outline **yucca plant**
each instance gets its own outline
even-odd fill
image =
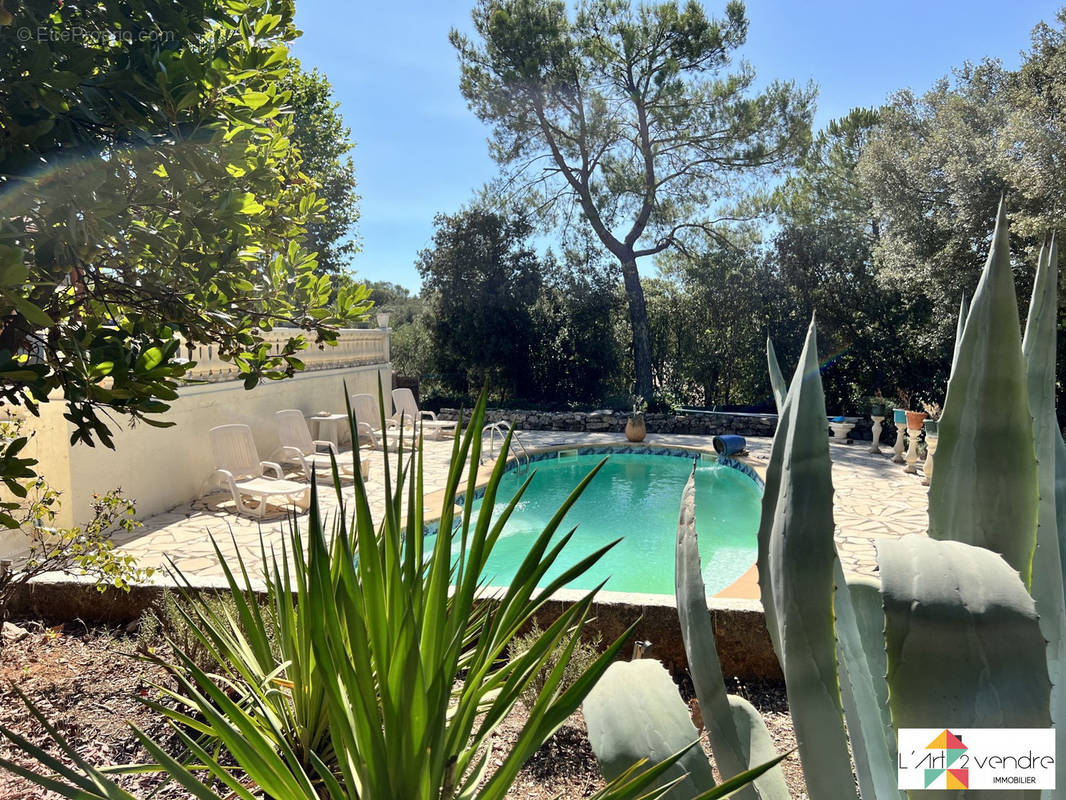
[[[964,301],[930,492],[930,536],[913,535],[878,543],[879,580],[845,578],[835,549],[830,458],[814,322],[790,386],[786,387],[771,344],[767,346],[769,373],[780,416],[766,477],[757,567],[767,626],[785,677],[790,708],[811,800],[904,798],[897,786],[896,731],[901,728],[1047,727],[1055,721],[1060,755],[1066,728],[1066,607],[1063,596],[1066,519],[1066,448],[1056,422],[1054,404],[1057,257],[1053,238],[1041,249],[1024,343],[1019,330],[1005,213],[1001,204],[990,254],[968,312]],[[696,545],[694,495],[691,480],[683,498],[677,545],[677,603],[691,674],[717,761],[724,768],[764,758],[768,739],[761,719],[726,693],[708,616]],[[655,761],[679,728],[691,735],[681,699],[663,681],[649,681],[649,667],[615,664],[585,703],[592,744],[607,776],[640,757]],[[776,769],[736,795],[784,800],[789,795]],[[1010,791],[923,791],[921,797],[1038,798],[1040,791],[1017,789]],[[671,797],[689,798],[705,787],[710,771],[694,763]],[[639,717],[650,704],[658,708],[657,727],[641,726]],[[1066,786],[1061,763],[1056,785]]]
[[[484,595],[481,574],[496,541],[530,479],[494,520],[493,511],[505,461],[496,463],[477,514],[466,503],[458,520],[452,515],[465,467],[468,498],[475,488],[485,401],[482,395],[466,431],[456,436],[434,550],[423,551],[423,470],[421,446],[405,455],[402,441],[391,472],[389,453],[383,454],[387,502],[380,525],[374,525],[364,485],[355,477],[354,505],[349,514],[334,470],[340,512],[328,519],[320,512],[316,488],[305,527],[293,519],[288,547],[263,556],[268,610],[260,610],[246,564],[238,558],[235,575],[220,554],[235,612],[201,600],[179,573],[188,630],[211,656],[215,669],[205,670],[178,647],[170,667],[179,688],[166,691],[171,703],[150,705],[169,718],[186,752],[179,758],[135,728],[133,733],[155,762],[136,768],[162,770],[194,797],[360,800],[372,798],[501,798],[526,759],[572,714],[617,654],[629,632],[613,643],[564,691],[559,685],[589,614],[595,591],[589,592],[516,653],[507,648],[553,592],[587,570],[608,548],[586,556],[551,582],[543,578],[574,532],[553,539],[562,519],[600,467],[591,471],[533,542],[510,587],[491,598]],[[47,772],[33,771],[5,759],[0,764],[67,798],[130,798],[111,778],[118,769],[90,766],[28,702],[29,709],[75,766],[69,766],[5,727],[0,732],[43,764]],[[603,798],[659,797],[663,773],[692,746],[690,742],[646,772],[628,768],[596,796]],[[491,752],[490,736],[548,664],[548,675],[512,750]],[[716,798],[753,777],[746,774],[706,795]],[[275,630],[273,644],[264,631]]]

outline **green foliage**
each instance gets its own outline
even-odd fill
[[[715,244],[688,257],[673,253],[661,262],[662,279],[646,281],[654,369],[662,394],[680,399],[683,403],[701,405],[764,404],[767,399],[765,372],[761,369],[762,343],[769,319],[783,303],[780,286],[768,269],[768,263],[758,256],[753,239],[748,238],[743,248]]]
[[[332,87],[327,78],[316,69],[309,72],[302,69],[297,61],[290,60],[290,68],[278,82],[279,89],[288,92],[292,118],[290,140],[299,150],[300,170],[314,182],[315,196],[324,203],[321,215],[307,223],[304,244],[306,249],[317,254],[317,269],[327,274],[335,275],[345,272],[357,247],[353,234],[359,215],[354,166],[348,154],[353,147],[350,130],[343,122],[338,103],[332,99]]]
[[[161,640],[172,643],[175,650],[181,653],[203,672],[210,672],[219,664],[210,644],[198,637],[196,630],[188,625],[188,620],[196,615],[198,609],[203,608],[209,616],[222,619],[229,618],[245,638],[254,632],[244,629],[237,600],[228,592],[200,592],[193,598],[188,598],[180,592],[169,588],[164,590],[159,600],[151,605],[142,615],[137,631],[137,649],[144,653],[153,653]],[[264,625],[264,633],[274,652],[274,657],[280,663],[280,651],[277,645],[277,631],[271,627],[273,619],[265,602],[249,595],[244,601],[258,603],[260,618]]]
[[[116,412],[158,426],[188,366],[181,342],[212,344],[220,355],[238,365],[249,388],[263,378],[289,377],[302,366],[298,354],[308,340],[296,335],[274,353],[262,334],[281,323],[306,330],[317,343],[334,341],[338,324],[361,317],[367,306],[365,289],[353,286],[333,296],[329,278],[319,275],[314,254],[296,243],[324,208],[291,140],[294,124],[283,111],[291,95],[277,83],[289,70],[286,42],[295,36],[292,5],[287,1],[173,4],[148,0],[133,13],[110,4],[53,4],[36,0],[19,4],[0,42],[0,72],[13,78],[0,89],[0,319],[0,398],[32,409],[60,390],[73,428],[72,441],[111,443],[107,415]],[[70,31],[130,31],[131,37],[71,36]],[[9,33],[19,28],[36,32],[28,43]]]
[[[437,215],[433,247],[420,252],[418,266],[423,279],[422,295],[427,307],[426,325],[434,345],[436,368],[451,389],[467,394],[487,385],[502,395],[528,396],[531,385],[527,364],[535,344],[531,310],[542,281],[542,264],[528,242],[533,228],[519,215],[506,216],[475,207],[452,215]]]
[[[171,670],[179,689],[165,692],[175,703],[151,706],[169,718],[189,757],[181,764],[139,730],[134,732],[160,768],[195,797],[370,798],[503,798],[524,761],[572,714],[617,654],[629,631],[594,659],[567,689],[563,682],[597,591],[589,592],[519,650],[510,647],[555,591],[592,566],[611,546],[600,549],[549,581],[544,577],[574,532],[552,543],[560,522],[599,468],[585,478],[538,537],[507,591],[492,600],[482,596],[480,574],[524,488],[494,520],[494,501],[505,466],[499,461],[485,489],[485,503],[476,516],[466,504],[459,519],[453,518],[454,498],[464,480],[468,492],[475,486],[485,401],[483,394],[467,430],[456,437],[434,550],[423,553],[422,451],[383,453],[383,473],[389,486],[380,525],[372,519],[364,484],[357,476],[352,502],[332,519],[322,515],[315,492],[305,528],[294,518],[287,547],[262,558],[267,587],[265,608],[252,598],[251,579],[240,558],[233,573],[219,551],[231,598],[222,606],[197,594],[184,581],[177,613],[210,656],[207,670],[178,645]],[[54,778],[0,760],[4,766],[68,798],[129,798],[102,771],[87,764],[32,705],[31,710],[75,767],[68,766],[6,728],[0,733],[42,762]],[[546,669],[548,673],[512,750],[493,754],[489,745],[494,730]],[[640,775],[627,770],[597,798],[636,798],[683,753],[677,753],[659,768]],[[453,560],[455,540],[461,540],[463,557]],[[491,753],[496,769],[488,777]]]
[[[908,301],[928,306],[909,327],[922,338],[922,347],[949,353],[955,309],[961,293],[972,294],[986,253],[1000,195],[1005,192],[1011,202],[1012,263],[1034,262],[1045,230],[1061,230],[1066,213],[1066,177],[1058,166],[1066,155],[1064,122],[1066,103],[1066,12],[1060,9],[1055,20],[1038,23],[1032,33],[1032,45],[1015,71],[992,59],[962,66],[924,92],[898,91],[881,112],[880,126],[864,149],[857,174],[860,183],[873,202],[881,233],[874,252],[880,282],[902,292]],[[1063,327],[1060,321],[1057,372],[1061,379],[1057,392],[1060,410],[1064,365]],[[1027,295],[1031,273],[1016,269],[1020,295]]]
[[[476,207],[458,214],[438,216],[434,248],[422,251],[420,265],[423,276],[422,298],[416,303],[391,284],[372,285],[373,296],[384,308],[399,311],[401,321],[417,310],[413,322],[396,326],[392,347],[394,365],[401,374],[421,376],[424,396],[465,396],[486,382],[497,402],[567,407],[580,403],[600,403],[605,395],[625,393],[621,337],[618,330],[625,306],[614,280],[589,242],[565,243],[560,257],[549,251],[539,258],[532,247],[532,227],[518,210],[505,215]]]
[[[395,328],[392,334],[390,346],[394,372],[402,376],[419,376],[422,381],[428,382],[430,375],[436,372],[436,343],[430,329],[427,316],[420,315],[408,324]]]
[[[775,81],[755,93],[755,72],[745,61],[729,72],[732,55],[745,41],[748,27],[742,2],[729,2],[722,20],[709,19],[700,4],[668,2],[638,7],[614,0],[588,0],[570,16],[564,3],[551,0],[479,0],[472,13],[477,43],[453,30],[450,38],[461,58],[461,91],[478,117],[493,128],[489,151],[505,170],[500,193],[531,200],[542,214],[557,212],[568,220],[578,210],[601,245],[616,260],[625,283],[630,319],[636,392],[651,397],[653,382],[647,312],[636,260],[685,245],[691,234],[721,238],[721,219],[751,216],[744,202],[753,184],[789,166],[809,141],[814,91]]]
[[[934,334],[939,327],[930,321],[930,304],[924,296],[882,279],[873,256],[883,226],[868,188],[857,179],[856,168],[871,137],[877,135],[880,113],[859,107],[819,132],[798,173],[790,178],[777,190],[779,231],[774,236],[767,256],[778,299],[766,329],[788,363],[797,359],[809,319],[817,312],[819,323],[819,340],[825,365],[822,375],[827,407],[835,413],[866,412],[854,399],[881,390],[893,395],[897,387],[909,388],[941,384],[948,376],[943,372],[944,343]]]
[[[579,640],[567,659],[559,686],[560,692],[569,689],[594,663],[602,651],[602,636],[598,633],[590,640],[584,637]],[[566,653],[561,645],[548,656],[541,671],[534,675],[527,689],[520,698],[526,709],[532,709],[535,705],[556,666]],[[529,649],[534,648],[545,633],[535,618],[528,631],[515,637],[508,647],[508,658],[513,660]]]
[[[420,316],[423,310],[423,304],[421,299],[417,294],[412,296],[409,290],[401,285],[386,281],[367,282],[367,287],[370,292],[370,299],[374,304],[375,311],[382,312],[387,312],[391,314],[389,325],[395,331],[411,323]]]
[[[150,568],[138,569],[134,556],[116,551],[110,534],[118,530],[132,531],[142,525],[134,519],[136,505],[118,490],[93,495],[91,501],[92,516],[85,525],[68,528],[56,528],[52,525],[60,509],[60,494],[32,471],[36,461],[19,455],[30,439],[22,433],[22,423],[19,419],[0,420],[0,467],[10,471],[4,473],[4,486],[12,497],[1,503],[3,525],[10,530],[3,534],[16,544],[14,557],[0,566],[0,621],[6,619],[8,606],[14,594],[32,578],[50,572],[62,572],[90,577],[101,593],[110,587],[128,591],[132,583],[145,581],[155,572]]]
[[[559,258],[549,254],[544,260],[543,277],[537,299],[531,311],[535,340],[530,366],[533,379],[530,399],[542,402],[554,400],[565,404],[597,403],[608,393],[624,393],[628,381],[623,377],[624,339],[617,331],[625,317],[624,300],[611,273],[592,252],[566,249]]]

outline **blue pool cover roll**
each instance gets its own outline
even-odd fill
[[[714,437],[712,441],[715,451],[720,455],[729,456],[746,450],[746,442],[743,436],[737,435],[722,435]]]

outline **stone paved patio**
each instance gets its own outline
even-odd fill
[[[925,532],[927,524],[927,489],[920,485],[921,475],[908,475],[886,455],[868,454],[866,443],[832,444],[836,536],[845,572],[876,575],[874,543],[878,538]],[[216,585],[223,575],[210,540],[213,535],[227,562],[232,562],[236,544],[253,574],[258,575],[261,534],[268,548],[287,539],[289,524],[283,509],[261,522],[234,514],[229,496],[217,494],[145,520],[143,528],[117,538],[119,548],[135,556],[142,566],[161,567],[169,556],[189,579],[201,585]],[[452,440],[426,441],[424,453],[427,512],[439,515],[440,495],[452,449]],[[521,433],[522,442],[530,449],[566,444],[579,445],[624,443],[622,434],[531,431]],[[371,473],[367,484],[372,513],[378,520],[383,512],[385,493],[380,452],[363,451],[371,460]],[[645,443],[710,448],[710,437],[649,434]],[[749,438],[750,461],[758,472],[768,462],[771,439]],[[322,485],[322,507],[327,513],[336,512],[337,500],[332,486]],[[347,481],[342,493],[348,500],[353,496],[352,484]],[[307,520],[304,513],[297,522]]]

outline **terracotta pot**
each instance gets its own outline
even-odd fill
[[[643,415],[637,416],[630,416],[626,424],[625,433],[628,440],[634,442],[638,442],[643,441],[646,435],[646,425]]]
[[[923,427],[923,422],[927,416],[927,412],[906,411],[907,423],[907,428],[911,430],[921,430]]]

